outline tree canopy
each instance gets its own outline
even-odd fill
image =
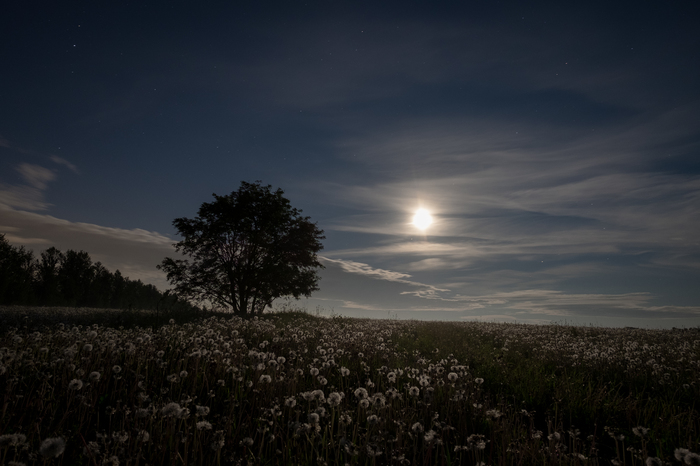
[[[160,291],[153,284],[145,284],[139,280],[132,280],[122,275],[119,270],[113,273],[108,270],[99,262],[93,262],[87,252],[71,250],[63,252],[54,247],[44,250],[37,259],[32,251],[22,246],[14,246],[5,238],[5,234],[0,234],[0,305],[47,306],[63,306],[126,309],[130,308],[141,309],[177,308],[191,310],[196,310],[188,303]]]
[[[292,207],[280,188],[273,192],[271,185],[264,186],[258,181],[254,183],[242,182],[240,189],[225,196],[214,195],[214,201],[202,204],[196,218],[176,218],[173,223],[183,240],[175,244],[176,250],[190,259],[167,258],[159,265],[179,296],[231,310],[238,315],[259,314],[277,298],[290,295],[297,299],[319,289],[317,269],[323,268],[316,255],[322,248],[323,232],[297,209]]]

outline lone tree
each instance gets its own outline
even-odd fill
[[[258,180],[254,183],[242,182],[241,187],[227,196],[213,195],[215,199],[212,203],[203,203],[194,219],[177,218],[172,223],[184,239],[175,244],[176,251],[190,257],[192,261],[167,258],[157,267],[165,272],[177,295],[200,302],[207,301],[231,310],[237,315],[259,314],[277,298],[290,295],[297,299],[302,295],[307,297],[318,288],[317,268],[323,268],[315,254],[322,249],[323,232],[309,218],[300,216],[301,211],[293,208],[281,189],[273,192],[270,186],[262,186]]]

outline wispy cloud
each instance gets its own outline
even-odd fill
[[[53,155],[49,157],[54,163],[65,166],[73,172],[77,174],[79,173],[77,166],[67,160],[63,158],[58,156]]]

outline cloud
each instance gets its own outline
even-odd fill
[[[53,155],[49,157],[54,163],[65,166],[73,172],[77,174],[80,173],[78,169],[75,165],[63,158]]]
[[[21,174],[27,183],[31,186],[42,191],[46,189],[49,182],[55,179],[56,176],[54,172],[48,169],[38,165],[25,163],[21,163],[17,168],[17,171]]]

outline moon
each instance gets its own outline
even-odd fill
[[[414,215],[412,224],[421,230],[425,230],[431,225],[433,221],[432,217],[428,211],[424,209],[419,209]]]

